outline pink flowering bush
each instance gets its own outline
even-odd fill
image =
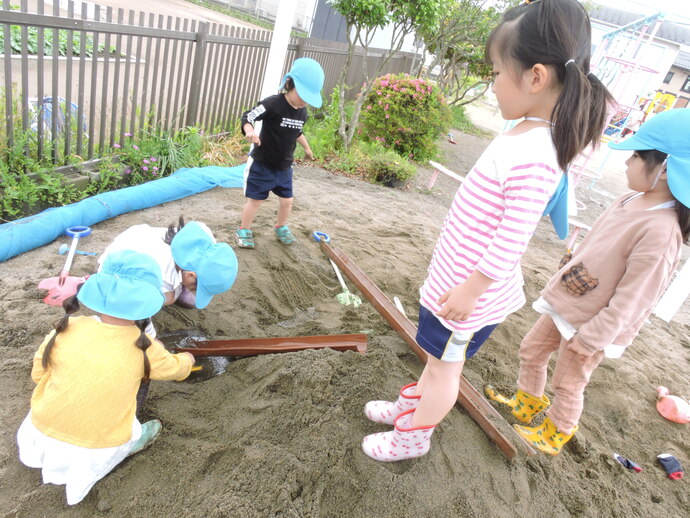
[[[438,137],[447,131],[451,123],[451,113],[440,90],[432,81],[412,77],[407,74],[401,75],[388,74],[376,79],[372,89],[363,105],[361,134],[363,138],[378,142],[405,157],[422,162],[434,157],[436,153]]]

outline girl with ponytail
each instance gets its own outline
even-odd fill
[[[162,344],[146,335],[145,328],[151,316],[160,310],[164,301],[160,268],[151,256],[129,250],[121,250],[109,255],[99,272],[89,277],[75,296],[62,303],[66,313],[47,337],[34,356],[32,378],[36,384],[31,400],[31,410],[18,430],[17,437],[20,461],[28,467],[41,468],[44,483],[65,484],[68,505],[77,504],[87,495],[92,486],[125,458],[148,447],[161,431],[161,421],[155,420],[140,424],[135,415],[137,391],[142,379],[181,380],[188,376],[195,359],[188,353],[173,355],[166,351]],[[73,316],[80,308],[79,301],[99,315],[93,317]]]
[[[538,0],[510,9],[489,37],[485,53],[494,70],[493,90],[504,119],[520,121],[510,131],[497,137],[486,149],[459,188],[443,226],[428,269],[428,276],[420,291],[420,309],[417,342],[427,352],[427,363],[419,381],[402,387],[397,401],[371,401],[365,405],[365,415],[373,421],[394,426],[394,430],[365,436],[362,446],[365,453],[377,461],[396,461],[420,456],[429,452],[431,432],[450,410],[457,399],[460,377],[465,361],[477,352],[496,326],[525,303],[520,260],[542,215],[548,213],[560,238],[567,236],[567,177],[564,173],[570,162],[588,145],[597,143],[604,128],[610,94],[590,71],[591,28],[588,16],[577,0]]]

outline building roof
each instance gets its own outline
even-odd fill
[[[673,64],[673,66],[679,68],[690,71],[690,52],[686,52],[680,51]]]
[[[604,6],[594,6],[590,12],[590,18],[619,27],[628,24],[645,17],[645,15]],[[663,21],[657,33],[657,37],[670,41],[685,45],[690,45],[690,29],[670,21]]]

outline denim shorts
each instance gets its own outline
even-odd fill
[[[271,192],[282,198],[293,198],[292,182],[293,170],[291,167],[286,170],[274,170],[253,160],[248,175],[245,181],[245,196],[252,199],[259,200],[266,200]]]
[[[475,332],[469,339],[462,338],[442,325],[439,319],[434,314],[424,307],[420,305],[418,330],[416,337],[417,342],[426,352],[443,361],[454,362],[465,361],[474,355],[494,330],[497,324],[488,325]]]

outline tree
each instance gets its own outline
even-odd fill
[[[500,21],[502,13],[506,8],[516,4],[517,0],[504,0],[488,4],[487,0],[458,0],[451,3],[443,13],[437,26],[419,33],[427,49],[434,57],[430,65],[422,75],[427,78],[439,66],[438,84],[449,98],[449,104],[467,104],[482,96],[490,84],[491,68],[485,61],[484,50],[489,33]],[[473,92],[469,99],[465,99],[469,92]]]
[[[399,51],[406,36],[414,31],[431,31],[437,24],[443,9],[454,0],[330,0],[332,7],[344,17],[347,23],[348,53],[339,81],[339,110],[340,120],[338,133],[345,147],[349,147],[354,137],[363,104],[372,87],[374,78],[378,77],[397,51]],[[364,83],[349,120],[345,108],[345,97],[347,88],[346,81],[353,62],[353,57],[358,44],[363,50],[362,67]],[[390,47],[386,52],[382,61],[372,75],[368,74],[367,63],[368,50],[376,30],[384,27],[389,24],[393,25]]]

